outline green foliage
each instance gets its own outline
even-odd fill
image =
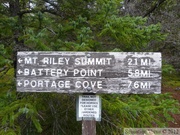
[[[153,126],[160,127],[167,127],[167,122],[169,121],[173,121],[173,119],[170,113],[180,113],[179,109],[179,104],[176,100],[172,100],[172,96],[170,94],[150,95],[119,95],[115,94],[113,95],[102,95],[103,101],[102,99],[103,106],[103,110],[104,118],[112,120],[111,122],[119,127],[124,128],[131,128],[129,127],[135,128],[139,128],[144,127],[142,128],[149,127],[155,127]],[[107,130],[105,131],[111,133],[111,128],[109,127],[110,131]]]
[[[175,73],[175,71],[174,67],[170,64],[164,63],[162,66],[162,71],[163,75],[169,75]]]
[[[166,36],[161,33],[161,28],[160,24],[154,24],[147,26],[146,24],[147,20],[146,18],[138,17],[124,16],[120,17],[118,8],[122,6],[120,2],[115,0],[110,1],[102,1],[90,2],[89,8],[87,8],[88,12],[93,12],[85,16],[83,12],[79,12],[74,15],[72,11],[68,11],[68,16],[64,19],[57,17],[48,15],[38,11],[36,14],[28,14],[24,15],[24,24],[26,27],[23,31],[24,34],[18,39],[25,40],[25,44],[29,47],[36,50],[53,50],[80,51],[106,51],[110,51],[115,48],[119,48],[123,51],[139,51],[143,48],[145,48],[150,41],[162,41]],[[71,3],[66,2],[62,7],[67,7],[72,6]]]
[[[0,67],[2,67],[2,66],[11,64],[13,62],[9,59],[8,58],[7,56],[6,58],[7,53],[7,49],[5,48],[3,44],[0,44]]]
[[[34,132],[41,132],[42,130],[41,126],[38,120],[38,112],[36,108],[36,103],[38,102],[34,102],[34,97],[30,96],[27,98],[26,96],[20,97],[17,94],[16,95],[14,83],[15,84],[13,76],[14,76],[14,70],[13,68],[9,68],[7,64],[7,68],[2,72],[0,72],[1,79],[0,82],[0,88],[1,86],[0,95],[0,134],[4,135],[8,134],[11,135],[20,135],[22,132],[22,127],[26,125],[29,120],[30,121],[32,121],[35,127],[35,129],[37,129],[38,130]],[[26,121],[27,121],[27,122],[23,122]]]
[[[0,30],[1,28],[0,35],[3,37],[12,36],[13,34],[12,28],[13,30],[16,29],[18,27],[17,24],[17,17],[7,17],[4,15],[0,15],[1,18],[0,23]]]
[[[26,33],[27,34],[23,36],[23,40],[27,41],[24,43],[31,48],[35,49],[33,50],[49,51],[51,50],[50,47],[49,47],[45,44],[48,42],[46,42],[48,38],[48,33],[47,29],[43,29],[37,33],[36,33],[31,29],[29,29],[25,31]]]
[[[147,26],[145,24],[147,20],[146,18],[138,17],[132,17],[128,16],[122,17],[111,16],[107,21],[102,30],[99,36],[107,36],[112,38],[116,43],[120,45],[120,46],[118,47],[123,48],[124,51],[129,51],[133,50],[134,51],[138,51],[142,50],[142,48],[146,47],[147,43],[153,40],[158,40],[160,41],[164,39],[166,37],[161,35],[158,31],[160,31],[160,24],[153,25]]]
[[[42,132],[42,129],[38,119],[38,113],[36,107],[36,102],[32,102],[34,101],[31,99],[35,98],[31,96],[28,96],[28,100],[26,97],[17,100],[17,98],[14,94],[16,93],[12,92],[14,93],[9,93],[8,95],[4,95],[4,96],[0,98],[2,103],[0,107],[1,107],[0,114],[1,124],[0,122],[1,127],[3,127],[0,132],[8,134],[9,132],[13,130],[14,132],[14,134],[21,134],[21,130],[20,128],[21,124],[24,126],[26,126],[22,124],[27,124],[23,121],[29,120],[27,121],[32,121],[34,125],[37,130],[37,132]],[[23,118],[24,117],[26,118]],[[6,130],[7,129],[9,130]]]
[[[175,71],[174,70],[174,68],[172,68],[173,70],[172,69],[173,72],[171,72],[171,70],[169,70],[165,73],[163,75],[163,80],[162,84],[166,87],[170,87],[176,89],[178,89],[180,85],[180,76],[178,73],[177,75]],[[170,69],[171,69],[171,65],[170,64]]]

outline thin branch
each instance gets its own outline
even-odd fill
[[[5,68],[3,71],[5,72],[0,76],[1,79],[5,74],[6,76],[6,74],[9,70],[11,68],[7,67],[9,68]],[[5,70],[6,71],[4,71],[4,70]]]
[[[0,55],[6,59],[11,59],[9,58],[4,54],[0,53]]]
[[[46,27],[47,31],[48,30],[55,35],[56,35],[58,34],[54,31],[53,30],[53,29]]]
[[[0,68],[0,72],[1,72],[7,69],[9,67],[5,66],[2,68]]]
[[[110,121],[102,117],[101,119],[102,119],[108,123],[112,126],[113,126],[117,129],[121,131],[122,131],[122,128],[119,127]]]
[[[27,10],[21,11],[17,14],[20,16],[23,16],[24,14],[33,13],[38,13],[38,11],[42,12],[43,13],[47,12],[48,13],[59,16],[63,17],[62,16],[62,15],[56,11],[52,9],[43,9],[39,10]]]
[[[151,7],[143,16],[144,17],[145,17],[149,15],[157,9],[162,3],[166,1],[167,0],[158,0],[160,1],[156,2],[156,4]]]

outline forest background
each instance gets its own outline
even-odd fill
[[[52,93],[20,93],[16,92],[15,78],[16,62],[16,51],[97,51],[134,52],[162,52],[163,65],[162,70],[162,88],[167,87],[172,87],[178,91],[180,87],[180,13],[179,15],[180,3],[176,0],[1,0],[0,3],[0,134],[8,135],[16,135],[20,134],[25,135],[58,135],[63,134],[72,135],[81,134],[81,122],[76,122],[76,111],[75,102],[77,95],[60,94]],[[171,92],[155,95],[123,95],[115,94],[107,95],[105,94],[101,95],[102,99],[102,121],[97,123],[97,135],[122,134],[123,128],[132,127],[168,127],[168,121],[175,122],[171,114],[179,113],[179,102],[173,98]]]

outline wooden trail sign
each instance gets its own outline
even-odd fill
[[[120,93],[124,94],[131,93],[138,94],[161,93],[161,53],[145,52],[43,52],[40,51],[36,52],[17,52],[17,69],[16,71],[17,91],[22,92],[47,92],[70,93]]]

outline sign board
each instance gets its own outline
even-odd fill
[[[138,94],[161,93],[161,53],[145,52],[43,52],[40,51],[36,52],[17,52],[17,69],[16,71],[17,91],[22,92],[47,92],[70,93],[120,93],[124,94],[131,93]]]
[[[95,119],[96,121],[100,121],[101,119],[101,101],[99,95],[79,95],[79,99],[78,99],[76,104],[77,114],[76,112],[77,116],[77,121],[79,121],[83,119],[86,120],[90,120]]]

